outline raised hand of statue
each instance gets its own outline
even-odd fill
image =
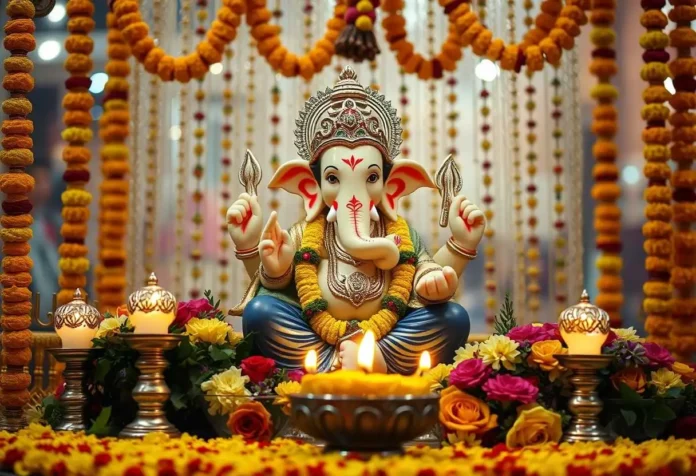
[[[233,242],[238,250],[245,250],[256,247],[259,242],[263,225],[262,216],[262,211],[256,196],[252,196],[246,193],[242,193],[239,197],[228,209],[226,215],[228,226],[228,231]]]
[[[450,208],[449,219],[449,226],[453,237],[456,242],[463,247],[470,250],[475,251],[483,236],[486,226],[486,222],[484,214],[478,207],[465,197],[460,195],[455,198]]]
[[[449,300],[455,293],[457,289],[459,279],[454,269],[448,266],[442,268],[425,274],[417,281],[415,289],[418,296],[428,301],[436,302]]]
[[[294,256],[294,248],[290,237],[287,231],[283,230],[280,226],[277,219],[277,213],[273,211],[262,233],[261,241],[259,244],[259,250],[264,271],[268,276],[274,278],[279,277],[286,273],[292,263]]]

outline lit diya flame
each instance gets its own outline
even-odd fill
[[[316,350],[312,349],[307,353],[304,364],[305,371],[309,374],[315,374],[317,371],[317,363],[318,359]]]
[[[420,359],[419,364],[417,375],[422,375],[430,369],[432,364],[430,355],[428,351],[424,351],[421,355]]]
[[[368,330],[364,336],[358,350],[358,367],[365,372],[368,373],[372,372],[375,352],[375,337],[372,331]]]

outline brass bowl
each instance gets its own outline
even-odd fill
[[[375,453],[385,455],[402,454],[404,444],[430,431],[437,422],[439,407],[439,397],[434,394],[422,396],[376,397],[362,397],[306,394],[290,396],[292,408],[291,413],[291,423],[298,429],[319,440],[326,442],[325,452],[357,453],[369,456]]]

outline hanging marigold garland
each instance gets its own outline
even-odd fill
[[[670,45],[676,49],[677,56],[669,65],[673,78],[675,94],[668,99],[674,111],[670,117],[670,122],[673,128],[672,135],[671,156],[677,166],[671,177],[675,233],[674,234],[674,265],[672,269],[671,282],[676,292],[673,303],[672,313],[674,320],[671,335],[672,347],[676,355],[682,360],[689,361],[696,348],[696,300],[693,296],[693,290],[696,283],[696,231],[692,230],[692,225],[696,220],[696,171],[691,168],[696,157],[696,115],[693,111],[696,107],[696,59],[692,57],[691,49],[696,45],[696,33],[692,27],[692,23],[696,18],[696,8],[693,0],[669,0],[673,7],[669,14],[669,19],[676,23],[676,27],[669,33]]]
[[[31,214],[32,206],[28,196],[34,188],[34,178],[25,172],[25,168],[33,163],[32,142],[33,123],[27,116],[32,112],[32,104],[26,96],[34,88],[34,79],[31,75],[33,64],[26,54],[35,49],[36,43],[34,36],[35,27],[34,20],[35,8],[30,0],[9,0],[6,7],[8,19],[4,27],[5,34],[4,47],[11,55],[4,60],[5,75],[2,82],[3,87],[11,96],[2,102],[3,112],[9,117],[0,125],[3,136],[0,160],[9,170],[0,175],[0,189],[5,195],[2,206],[0,237],[3,242],[2,272],[0,279],[2,286],[2,362],[7,368],[0,376],[0,403],[5,409],[6,418],[19,421],[23,407],[30,399],[29,387],[32,377],[25,371],[31,360],[32,333],[29,329],[31,324],[32,294],[29,288],[32,281],[31,272],[33,263],[29,256],[33,218]]]
[[[438,141],[438,123],[439,109],[437,101],[437,83],[431,78],[428,84],[429,98],[429,126],[430,136],[429,146],[430,158],[430,175],[434,177],[437,173],[438,163],[440,159]],[[440,197],[437,188],[431,191],[431,212],[430,216],[431,228],[431,245],[433,249],[437,249],[439,236],[438,215],[438,211],[440,204]],[[428,52],[431,56],[434,54],[435,40],[435,27],[434,18],[435,12],[434,8],[435,4],[435,0],[428,0],[427,19],[427,35]],[[425,75],[422,79],[426,79]]]
[[[208,73],[210,65],[221,62],[225,47],[237,36],[237,28],[241,22],[241,16],[246,12],[247,0],[225,0],[224,4],[217,12],[216,18],[213,22],[209,30],[203,30],[200,36],[205,38],[198,43],[192,53],[179,57],[170,56],[163,49],[156,45],[155,39],[149,36],[149,27],[142,17],[137,0],[114,0],[112,9],[116,16],[118,26],[131,48],[133,56],[140,62],[149,73],[159,75],[162,81],[177,81],[185,83],[193,79],[201,79]]]
[[[87,282],[86,275],[90,265],[85,244],[89,214],[89,205],[93,196],[85,189],[90,176],[88,163],[91,157],[90,150],[87,146],[93,135],[90,127],[92,120],[91,109],[94,104],[94,99],[89,91],[91,82],[89,77],[92,67],[91,53],[93,42],[89,35],[96,25],[93,19],[94,7],[92,0],[72,0],[67,4],[68,26],[69,34],[65,41],[65,47],[68,54],[64,64],[65,69],[70,75],[65,84],[68,91],[63,98],[64,115],[63,120],[66,126],[62,133],[62,138],[68,143],[63,154],[63,158],[67,165],[63,178],[68,187],[62,196],[63,208],[62,212],[63,222],[60,232],[64,242],[59,248],[60,290],[57,297],[58,303],[63,304],[71,300],[76,288],[84,288]]]
[[[649,84],[643,92],[644,105],[641,111],[641,117],[647,122],[642,134],[644,144],[643,153],[646,162],[643,169],[647,181],[647,188],[644,193],[646,222],[643,226],[644,248],[647,255],[645,265],[649,276],[643,287],[644,296],[643,307],[646,316],[645,327],[651,340],[670,348],[670,334],[672,326],[671,311],[672,287],[670,283],[672,251],[671,201],[672,193],[668,182],[670,171],[668,164],[669,156],[668,145],[672,135],[666,123],[669,116],[669,110],[665,104],[670,95],[663,83],[670,75],[668,66],[669,54],[666,50],[670,38],[663,31],[669,22],[662,10],[664,0],[653,5],[642,2],[645,10],[641,17],[641,24],[648,30],[640,37],[640,45],[646,50],[643,55],[644,64],[641,70],[641,78]]]
[[[564,159],[562,117],[563,97],[560,90],[561,82],[559,65],[554,65],[553,78],[551,84],[553,92],[552,99],[552,111],[551,116],[553,123],[552,137],[554,144],[553,154],[554,164],[553,168],[554,180],[554,215],[553,226],[555,230],[553,267],[554,271],[554,296],[556,304],[555,315],[559,315],[568,305],[566,288],[567,284],[566,263],[566,231],[563,176],[563,157]]]
[[[300,76],[308,80],[330,63],[335,51],[334,45],[339,35],[345,26],[344,16],[347,8],[344,0],[337,0],[334,8],[332,17],[327,21],[326,30],[323,37],[317,41],[308,53],[303,55],[298,55],[290,51],[281,43],[279,26],[269,24],[272,14],[267,7],[267,0],[255,0],[249,4],[246,20],[251,29],[251,35],[255,41],[259,54],[265,58],[273,70],[289,77],[295,77]]]
[[[234,51],[229,45],[224,52],[223,77],[224,84],[223,93],[223,113],[222,136],[220,147],[222,152],[221,165],[221,195],[222,204],[220,212],[222,218],[220,228],[221,233],[220,242],[220,257],[218,261],[220,268],[219,281],[220,289],[217,294],[224,307],[229,297],[228,288],[229,277],[228,270],[229,261],[228,257],[230,242],[226,221],[227,204],[231,199],[231,175],[230,171],[232,162],[231,156],[233,147],[232,138],[232,125],[231,118],[233,113],[232,62]]]
[[[406,75],[404,69],[400,68],[399,73],[401,81],[399,91],[399,101],[401,106],[400,117],[401,115],[402,137],[402,141],[400,151],[401,157],[408,160],[411,151],[409,146],[410,140],[410,132],[409,128],[410,122],[409,107],[408,109],[409,101],[408,87],[406,83]],[[404,214],[407,218],[412,206],[412,203],[410,195],[408,195],[402,199],[401,204],[404,211]]]
[[[622,191],[617,181],[619,173],[615,163],[618,151],[614,138],[617,132],[618,113],[614,104],[619,92],[610,80],[617,72],[618,68],[615,58],[614,44],[616,33],[613,27],[616,4],[616,0],[592,0],[592,10],[590,14],[590,20],[593,26],[590,36],[594,48],[590,65],[590,71],[597,79],[597,84],[592,88],[591,95],[597,102],[593,112],[592,130],[596,137],[593,152],[596,162],[593,168],[594,184],[592,188],[592,196],[597,202],[594,215],[594,227],[597,234],[595,244],[601,254],[597,261],[600,276],[597,282],[599,293],[595,300],[596,305],[608,312],[613,327],[619,327],[621,322],[620,311],[623,303],[621,269],[622,269],[620,227],[621,212],[617,204]]]
[[[125,302],[126,274],[126,250],[124,244],[126,232],[129,185],[127,175],[130,171],[129,166],[129,151],[126,141],[128,137],[130,119],[128,98],[130,66],[128,61],[130,50],[116,25],[116,19],[112,13],[107,13],[107,62],[104,71],[110,76],[105,86],[103,104],[104,111],[99,122],[99,135],[103,143],[101,150],[103,180],[100,185],[101,196],[100,201],[99,256],[100,263],[95,273],[97,278],[96,287],[98,301],[101,309],[113,311]]]

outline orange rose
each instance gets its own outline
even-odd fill
[[[253,401],[240,405],[229,417],[227,424],[232,434],[242,436],[245,440],[262,441],[266,441],[270,440],[272,433],[272,422],[270,414],[260,402]]]
[[[687,364],[679,362],[675,362],[672,366],[672,371],[678,374],[682,377],[682,380],[688,383],[696,380],[696,368],[692,365]]]
[[[528,361],[530,365],[537,366],[543,370],[550,373],[550,379],[553,381],[564,369],[553,355],[567,353],[567,349],[563,347],[561,341],[557,340],[545,340],[536,342],[531,347],[531,351],[528,357]]]
[[[628,367],[623,369],[611,376],[611,380],[614,387],[619,391],[620,383],[624,383],[630,388],[638,393],[643,393],[645,389],[646,383],[645,374],[641,369],[634,367]]]
[[[466,393],[461,391],[455,387],[451,386],[441,392],[440,403],[439,419],[441,423],[448,431],[457,432],[480,434],[484,433],[497,426],[497,415],[491,414],[489,406],[482,401]]]

